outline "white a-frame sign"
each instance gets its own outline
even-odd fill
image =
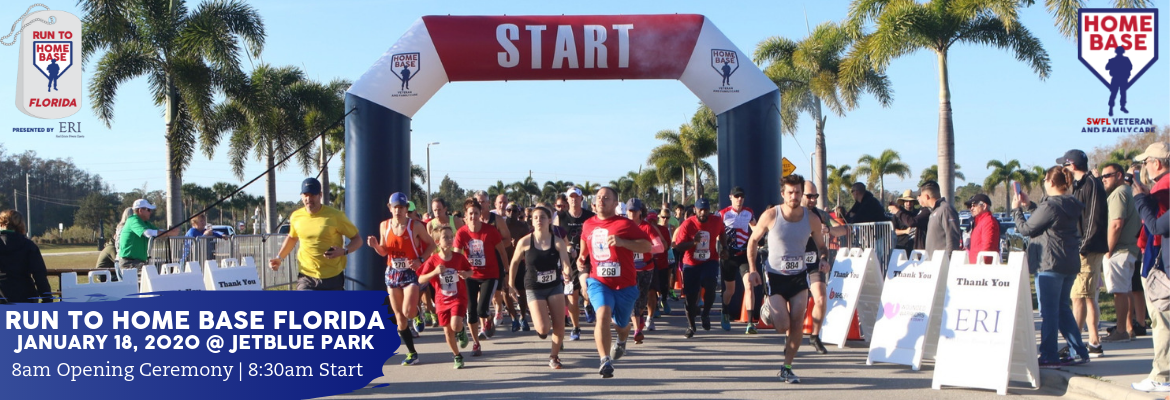
[[[891,256],[881,297],[881,306],[873,332],[867,365],[871,365],[875,362],[882,362],[909,365],[916,371],[920,369],[923,358],[933,357],[937,346],[942,306],[945,294],[943,285],[946,280],[946,257],[944,251],[938,251],[929,261],[925,252],[916,250],[908,256],[901,250],[894,250]]]
[[[1040,383],[1035,333],[1025,252],[1011,252],[1006,265],[1001,265],[998,253],[980,253],[980,264],[968,264],[967,252],[955,251],[951,256],[932,387],[937,390],[944,385],[996,390],[999,395],[1006,395],[1009,380],[1025,381],[1038,388]],[[992,264],[984,264],[984,254],[992,258]]]
[[[824,343],[837,344],[839,348],[844,348],[855,313],[858,317],[861,331],[866,338],[870,338],[878,311],[882,287],[882,277],[874,251],[870,248],[841,248],[838,253],[835,262],[827,279],[827,310],[820,336]]]

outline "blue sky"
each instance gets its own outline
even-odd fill
[[[425,166],[425,142],[441,142],[431,150],[434,185],[447,173],[465,188],[482,189],[502,179],[507,184],[531,175],[539,182],[554,180],[607,182],[639,167],[657,142],[652,135],[660,129],[677,129],[698,107],[698,99],[678,81],[459,82],[446,85],[413,119],[412,159]],[[548,2],[540,1],[481,2],[477,1],[347,1],[285,0],[250,2],[263,16],[268,36],[262,59],[269,64],[301,66],[311,78],[325,81],[339,77],[355,80],[421,16],[439,14],[473,15],[622,14],[696,13],[708,16],[741,50],[750,53],[763,38],[776,35],[797,39],[806,35],[805,12],[811,25],[846,18],[847,1],[641,1]],[[949,62],[958,164],[971,182],[981,182],[988,172],[983,166],[991,159],[1018,159],[1025,165],[1049,165],[1071,147],[1087,150],[1114,142],[1117,134],[1080,133],[1086,117],[1106,117],[1108,90],[1078,61],[1075,41],[1061,37],[1041,4],[1022,10],[1021,22],[1040,38],[1051,59],[1052,73],[1044,82],[1007,51],[963,44],[952,48]],[[95,118],[87,98],[81,112],[60,120],[41,120],[26,116],[12,106],[0,107],[0,140],[10,154],[32,149],[44,158],[72,158],[78,166],[100,175],[120,192],[144,186],[153,191],[165,187],[162,110],[149,102],[144,78],[120,86],[112,129],[108,129]],[[897,149],[914,174],[905,180],[887,176],[887,190],[904,190],[916,184],[918,173],[937,160],[938,85],[935,55],[921,52],[894,61],[887,72],[895,92],[892,106],[884,109],[870,97],[843,118],[829,116],[826,129],[829,163],[854,165],[862,154],[878,154],[885,148]],[[1129,117],[1150,118],[1160,125],[1170,122],[1170,65],[1162,42],[1168,39],[1165,10],[1158,10],[1163,27],[1157,38],[1162,58],[1129,91]],[[208,186],[220,180],[239,184],[231,174],[224,147],[211,160],[199,155],[186,172],[185,181]],[[812,119],[802,116],[799,134],[782,138],[782,154],[798,166],[797,173],[808,176],[814,135]],[[48,133],[11,133],[13,127],[56,127],[58,121],[81,122],[83,139],[59,139]],[[277,173],[278,201],[294,200],[304,175],[295,167]],[[0,76],[16,76],[18,46],[0,48]],[[13,18],[24,12],[27,3],[7,2],[0,6],[0,17]],[[16,79],[0,80],[0,94],[15,96]],[[48,6],[79,14],[73,1],[52,1]],[[262,171],[260,162],[249,163],[245,181]],[[262,180],[246,190],[261,195]],[[1087,6],[1104,7],[1112,2],[1093,0]],[[340,163],[336,157],[331,165],[335,177]],[[92,73],[92,64],[85,74],[86,84]]]

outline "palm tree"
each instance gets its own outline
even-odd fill
[[[306,123],[310,133],[323,133],[320,138],[320,142],[317,152],[318,165],[323,196],[322,204],[330,204],[332,197],[328,165],[330,158],[335,154],[344,150],[344,124],[337,124],[332,127],[328,126],[345,114],[344,99],[345,92],[352,84],[349,80],[337,78],[324,85],[334,95],[322,105],[320,110],[314,109],[309,112]],[[344,170],[344,153],[341,158],[342,166],[341,170]]]
[[[991,160],[987,163],[986,167],[993,170],[985,180],[983,186],[988,193],[994,193],[997,186],[1002,183],[1005,188],[1005,210],[1010,202],[1011,191],[1008,187],[1012,181],[1024,181],[1024,174],[1029,172],[1020,169],[1020,164],[1018,160],[1011,160],[1005,163],[998,160]]]
[[[554,202],[559,194],[565,193],[573,184],[571,181],[563,181],[559,180],[555,182],[551,181],[546,181],[542,188],[540,196],[541,200],[550,204]]]
[[[1134,158],[1143,151],[1135,149],[1130,150],[1118,148],[1112,151],[1104,162],[1100,164],[1102,166],[1107,164],[1114,163],[1121,165],[1123,169],[1127,168],[1133,162]]]
[[[1035,185],[1043,181],[1047,173],[1046,169],[1040,166],[1034,166],[1029,169],[1021,169],[1020,172],[1022,176],[1021,185],[1027,190],[1032,190]]]
[[[1076,36],[1078,29],[1078,10],[1084,6],[1084,0],[1069,1],[1065,0],[1044,0],[1045,7],[1053,16],[1055,25],[1064,37],[1071,39]],[[1153,8],[1152,2],[1144,0],[1113,0],[1113,8]],[[1036,0],[1022,0],[1021,4],[1027,6],[1031,6],[1035,4]]]
[[[824,133],[827,116],[822,111],[822,104],[839,117],[844,117],[845,112],[855,108],[860,95],[867,92],[873,95],[883,107],[888,107],[892,101],[888,77],[870,68],[865,72],[865,76],[854,84],[846,84],[839,74],[844,54],[853,41],[844,28],[835,23],[827,22],[816,27],[804,40],[797,42],[778,36],[767,38],[757,46],[754,57],[756,64],[767,64],[763,71],[780,88],[781,100],[781,132],[796,135],[800,113],[808,114],[814,121],[816,134],[813,181],[822,192],[826,192],[827,156]],[[819,197],[817,205],[823,209],[827,203],[827,197]]]
[[[578,186],[582,191],[586,200],[592,201],[591,200],[596,191],[600,189],[601,185],[597,183],[592,183],[589,181],[585,181],[582,185]]]
[[[420,165],[412,163],[410,172],[411,176],[411,181],[410,198],[414,199],[416,206],[419,204],[424,204],[427,197],[426,191],[423,187],[426,183],[426,171]]]
[[[540,187],[533,178],[529,176],[522,181],[518,181],[510,185],[509,186],[514,195],[515,200],[525,206],[532,206],[532,198],[541,194]]]
[[[223,132],[232,131],[230,139],[229,158],[236,176],[242,180],[246,160],[250,151],[257,160],[262,160],[269,171],[266,177],[265,208],[267,213],[265,223],[266,232],[275,232],[277,221],[277,208],[275,170],[287,168],[285,164],[277,165],[275,161],[286,157],[312,137],[306,126],[306,116],[313,108],[320,109],[333,95],[328,88],[307,79],[299,68],[289,66],[276,68],[262,63],[253,71],[250,79],[245,85],[242,97],[230,97],[223,103],[215,107],[211,131],[215,143]],[[302,151],[296,155],[304,173],[308,175],[312,165],[311,152]]]
[[[636,197],[636,182],[628,176],[620,176],[617,180],[611,180],[608,185],[618,191],[619,201],[631,198],[632,197]],[[631,172],[633,174],[637,174],[632,172]]]
[[[864,155],[859,158],[856,173],[857,177],[864,176],[868,177],[868,182],[871,187],[878,184],[880,194],[879,199],[885,205],[884,196],[885,192],[884,187],[884,176],[889,175],[893,175],[903,179],[912,175],[909,166],[901,162],[899,153],[891,149],[886,149],[877,158],[870,155]]]
[[[920,179],[919,186],[921,187],[924,182],[929,181],[938,181],[938,168],[937,164],[930,167],[931,168],[924,169],[920,175]],[[956,179],[965,180],[965,175],[957,170],[961,169],[961,165],[955,164],[954,169],[955,170],[954,175]]]
[[[211,200],[213,202],[221,198],[224,198],[239,190],[239,186],[224,182],[218,182],[212,185],[210,194],[215,198]],[[223,217],[225,213],[224,211],[230,203],[223,203],[220,208],[219,219],[220,224],[223,224]]]
[[[1043,81],[1051,70],[1048,55],[1039,40],[1018,22],[1019,0],[933,0],[923,3],[912,0],[854,0],[850,13],[850,29],[858,40],[843,67],[849,80],[861,81],[870,67],[884,73],[891,60],[921,50],[929,50],[935,53],[938,67],[939,97],[938,158],[940,184],[943,196],[954,198],[954,132],[949,81],[948,54],[954,45],[961,43],[992,46],[1012,51],[1016,59],[1027,63]],[[876,23],[876,30],[871,35],[862,35],[861,30],[868,20]]]
[[[663,130],[656,133],[655,137],[666,142],[652,150],[647,163],[660,169],[678,167],[691,170],[694,185],[694,199],[701,197],[703,192],[702,174],[714,175],[714,168],[703,159],[716,154],[717,150],[714,114],[705,106],[701,106],[692,118],[690,123],[682,125],[677,131]],[[683,195],[685,199],[686,179],[684,174],[683,181]]]
[[[501,194],[508,194],[508,185],[504,184],[502,180],[498,180],[496,185],[490,186],[487,190],[489,201],[493,201],[490,199]],[[480,205],[487,208],[491,208],[491,205]]]
[[[653,167],[644,168],[634,175],[633,179],[638,189],[636,196],[640,197],[649,202],[652,192],[657,192],[656,188],[659,184],[659,173],[657,169]]]
[[[833,165],[827,165],[828,175],[828,186],[836,197],[835,206],[841,206],[841,192],[849,190],[850,186],[855,182],[855,178],[854,174],[850,173],[851,166],[843,164],[840,168]],[[823,198],[829,196],[829,191],[825,191]]]
[[[82,66],[86,65],[92,55],[103,52],[88,87],[93,110],[108,129],[112,127],[117,90],[122,83],[141,76],[148,77],[150,94],[156,106],[164,107],[166,162],[166,206],[167,224],[172,227],[183,220],[181,200],[182,175],[195,152],[197,131],[202,131],[202,150],[210,159],[216,144],[208,138],[207,126],[216,92],[238,93],[238,82],[243,80],[238,56],[241,38],[254,58],[260,56],[265,38],[264,24],[254,7],[236,0],[202,2],[193,10],[189,10],[184,1],[164,0],[138,0],[126,1],[80,0],[79,5],[83,13],[82,48]]]

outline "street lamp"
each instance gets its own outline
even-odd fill
[[[427,154],[427,165],[426,169],[427,177],[427,202],[425,207],[429,209],[432,200],[431,197],[431,177],[430,154],[430,145],[439,145],[439,142],[432,142],[426,144]]]

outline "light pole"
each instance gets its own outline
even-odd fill
[[[425,207],[430,208],[431,200],[431,177],[430,154],[430,145],[439,145],[439,142],[432,142],[427,144],[427,165],[426,169],[427,177],[427,202]]]

